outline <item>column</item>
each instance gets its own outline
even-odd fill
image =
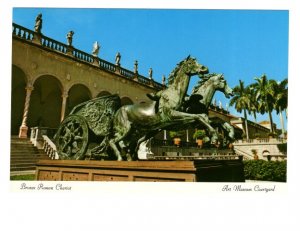
[[[186,141],[187,143],[190,142],[189,139],[189,130],[187,128],[186,133]]]
[[[62,95],[62,102],[61,117],[61,121],[63,121],[65,116],[66,104],[68,96],[68,93],[65,91]]]
[[[163,141],[164,145],[168,144],[167,143],[167,131],[165,130],[163,130],[163,138],[164,136]]]
[[[27,138],[27,133],[28,129],[27,124],[28,113],[29,109],[30,101],[31,94],[33,90],[34,89],[32,85],[28,85],[25,89],[26,89],[26,96],[25,100],[24,111],[23,116],[22,123],[19,130],[19,138]]]

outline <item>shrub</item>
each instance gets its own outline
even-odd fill
[[[173,138],[182,137],[184,135],[184,131],[170,131],[169,134],[171,138]]]
[[[244,169],[245,179],[252,180],[272,181],[285,182],[286,182],[286,172],[287,162],[285,161],[275,161],[255,160],[246,160],[248,161],[244,161]]]
[[[203,139],[204,138],[206,134],[205,130],[196,130],[194,134],[193,133],[193,138],[196,139]]]
[[[22,175],[10,176],[10,180],[22,180],[20,181],[27,180],[35,180],[35,176],[34,174],[31,174],[27,175]]]

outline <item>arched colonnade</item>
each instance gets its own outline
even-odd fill
[[[12,65],[12,76],[11,107],[11,135],[18,135],[22,138],[28,137],[29,128],[38,126],[52,128],[57,128],[62,120],[68,115],[74,106],[85,101],[98,97],[112,94],[115,92],[112,92],[107,89],[101,89],[98,93],[94,93],[83,83],[72,83],[72,85],[64,84],[61,82],[60,78],[53,75],[45,74],[37,76],[32,80],[26,72],[21,68],[15,65]],[[132,104],[135,102],[129,97],[120,95],[122,105]]]

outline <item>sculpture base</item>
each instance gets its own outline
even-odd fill
[[[27,138],[28,128],[29,127],[25,126],[22,125],[19,130],[19,138]]]
[[[55,181],[145,181],[160,182],[164,181],[173,182],[183,181],[194,182],[244,182],[244,169],[242,160],[206,160],[184,161],[134,161],[130,162],[124,161],[120,162],[116,161],[89,161],[85,160],[81,161],[77,160],[41,160],[37,163],[36,180]]]

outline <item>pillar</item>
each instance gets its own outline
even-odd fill
[[[26,89],[26,96],[25,100],[24,111],[23,116],[22,123],[19,130],[19,138],[27,138],[28,127],[27,126],[28,111],[29,111],[30,100],[31,94],[33,90],[34,89],[32,85],[28,85],[25,89]]]
[[[189,130],[187,128],[186,133],[186,142],[190,142],[189,139]]]
[[[68,93],[66,92],[65,91],[62,95],[62,101],[61,116],[61,121],[63,121],[65,116],[66,104],[68,96]]]

